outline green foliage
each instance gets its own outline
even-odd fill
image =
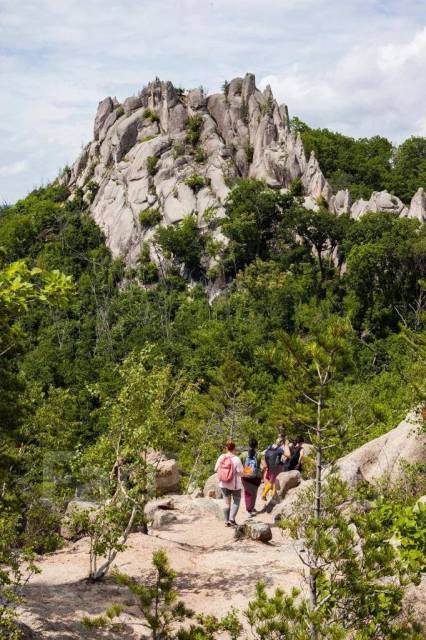
[[[249,144],[249,143],[245,145],[244,149],[246,156],[246,157],[248,164],[251,164],[253,160],[254,150],[254,149],[253,145]]]
[[[149,208],[144,210],[140,212],[139,216],[139,220],[142,228],[147,229],[151,228],[155,226],[160,223],[162,219],[162,215],[160,209],[157,207],[153,208]]]
[[[149,175],[152,176],[156,175],[157,170],[157,166],[159,159],[157,156],[148,156],[146,163],[147,170]]]
[[[291,128],[300,133],[307,155],[314,151],[323,171],[334,191],[348,188],[353,199],[370,197],[372,191],[380,191],[386,189],[408,203],[419,187],[426,188],[426,138],[412,137],[395,149],[387,139],[379,136],[356,139],[324,129],[313,129],[294,117],[291,122]]]
[[[230,84],[229,81],[225,80],[222,85],[222,90],[225,96],[225,98],[228,98],[229,88]]]
[[[150,251],[148,243],[144,242],[141,247],[141,251],[138,260],[138,276],[143,284],[147,285],[152,284],[158,281],[158,269],[155,263],[151,259],[150,255]]]
[[[205,152],[201,146],[200,145],[195,149],[194,159],[196,162],[201,164],[206,162],[207,158],[207,156]]]
[[[149,119],[152,122],[158,122],[160,121],[160,117],[153,111],[149,109],[145,109],[143,114],[143,118],[145,119]]]
[[[264,259],[268,254],[268,246],[274,234],[274,227],[281,219],[284,211],[288,206],[291,200],[286,196],[268,189],[263,182],[251,179],[241,181],[232,191],[229,195],[226,202],[226,211],[227,217],[221,221],[221,228],[224,234],[230,239],[225,258],[225,267],[227,271],[235,273],[257,257]]]
[[[117,106],[115,110],[118,118],[124,115],[124,108],[121,104]]]
[[[174,159],[175,159],[184,155],[185,153],[185,145],[181,143],[177,142],[173,145],[173,155]]]
[[[188,186],[196,193],[202,189],[206,184],[206,181],[204,177],[198,174],[194,173],[185,179],[185,184]]]
[[[190,274],[198,278],[202,273],[201,260],[204,242],[197,225],[196,221],[193,216],[187,216],[184,220],[174,225],[158,228],[155,235],[155,241],[160,247],[165,257],[172,258],[178,265],[183,264]]]
[[[202,115],[195,115],[189,117],[186,124],[187,131],[186,138],[186,142],[196,148],[199,143],[201,132],[203,125],[203,119]]]
[[[289,190],[292,195],[296,197],[298,197],[303,196],[304,192],[304,187],[301,178],[296,178],[291,181],[291,182],[289,186]]]

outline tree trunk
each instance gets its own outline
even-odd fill
[[[100,580],[105,576],[116,557],[118,552],[115,548],[109,554],[108,559],[97,569],[91,573],[90,578],[91,580],[96,581]],[[136,507],[133,507],[126,529],[123,534],[120,544],[125,544],[126,541],[131,531],[136,514],[137,510]]]

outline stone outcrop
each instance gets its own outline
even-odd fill
[[[337,464],[338,468],[342,470],[343,476],[350,475],[353,479],[357,475],[368,482],[375,482],[380,479],[391,483],[396,481],[403,475],[403,463],[418,463],[426,461],[426,434],[420,430],[420,426],[414,415],[410,413],[397,427],[385,434],[369,442],[340,459]]]
[[[288,492],[296,487],[301,484],[302,478],[301,473],[296,470],[289,471],[280,473],[277,477],[277,495],[279,499],[283,499]]]
[[[77,187],[83,190],[85,199],[95,220],[105,233],[107,242],[114,256],[120,256],[129,264],[135,264],[140,254],[141,242],[148,241],[152,260],[158,264],[162,259],[151,243],[154,230],[142,227],[139,218],[140,213],[151,207],[159,208],[162,217],[160,224],[171,225],[190,215],[194,216],[200,229],[206,229],[205,212],[214,208],[219,217],[223,215],[230,184],[236,177],[250,177],[263,180],[272,188],[287,189],[295,178],[300,179],[304,189],[304,203],[307,208],[315,210],[322,204],[338,215],[346,213],[357,219],[369,211],[387,211],[425,221],[426,211],[425,192],[419,188],[408,209],[397,197],[385,192],[374,192],[369,200],[358,200],[352,204],[348,190],[338,191],[334,196],[313,151],[307,159],[300,135],[291,129],[287,107],[277,103],[269,86],[262,92],[257,88],[254,75],[249,73],[243,78],[233,78],[225,92],[207,96],[202,88],[187,91],[177,90],[171,83],[157,80],[148,84],[138,95],[129,97],[120,105],[115,98],[107,97],[99,103],[94,124],[94,139],[85,147],[69,173],[68,185],[73,193]],[[185,182],[194,174],[201,176],[204,186],[195,191]],[[212,232],[215,239],[224,240],[217,228]],[[156,158],[156,168],[149,165],[151,158]],[[93,181],[99,187],[93,198]],[[214,259],[210,257],[208,266],[214,266]]]
[[[333,195],[314,155],[307,161],[300,136],[290,130],[287,107],[276,102],[269,86],[263,92],[258,89],[253,74],[246,74],[245,78],[233,78],[226,93],[206,96],[202,88],[187,92],[177,91],[170,82],[153,81],[136,96],[128,97],[121,105],[110,96],[99,103],[94,126],[94,140],[86,146],[71,170],[68,186],[74,191],[78,187],[87,192],[89,182],[96,182],[98,189],[90,208],[93,217],[105,233],[108,244],[114,256],[122,256],[129,264],[136,263],[142,241],[151,239],[153,231],[142,228],[138,214],[150,207],[158,207],[162,215],[161,224],[170,225],[189,215],[194,215],[201,229],[205,227],[204,212],[214,206],[219,216],[223,214],[223,205],[229,191],[229,181],[239,176],[263,179],[272,187],[285,188],[296,178],[302,179],[306,195],[316,201],[320,196],[328,202]],[[185,183],[193,173],[202,176],[205,186],[196,192]],[[156,170],[148,169],[149,157],[157,158]],[[196,157],[197,148],[202,149],[201,158]],[[158,261],[158,255],[151,251],[153,261]]]
[[[422,223],[426,223],[426,194],[425,190],[421,187],[412,198],[408,212],[408,217],[417,219]]]
[[[398,197],[390,194],[386,191],[379,192],[373,192],[369,200],[364,200],[362,199],[355,201],[350,210],[351,215],[354,219],[358,219],[367,212],[384,212],[393,213],[399,216],[406,216],[408,213],[408,209]]]
[[[410,413],[398,426],[385,434],[368,442],[340,459],[336,462],[335,469],[352,490],[361,482],[375,483],[382,482],[393,484],[403,477],[405,464],[426,463],[426,434],[422,429],[418,418],[414,413]],[[314,480],[307,480],[299,483],[295,488],[289,489],[282,499],[273,509],[273,514],[276,521],[290,516],[295,507],[295,503],[305,491],[312,487]],[[324,480],[326,481],[328,472],[324,472]]]
[[[214,498],[218,499],[221,498],[222,494],[217,477],[216,473],[209,477],[205,483],[204,487],[203,492],[204,497],[210,498]]]

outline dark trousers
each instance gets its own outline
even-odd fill
[[[251,512],[255,507],[256,499],[259,485],[260,487],[261,478],[242,478],[242,482],[244,493],[245,504],[247,512]]]

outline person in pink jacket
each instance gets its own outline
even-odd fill
[[[236,526],[236,516],[240,506],[242,485],[241,478],[243,471],[243,466],[241,460],[235,453],[235,444],[230,439],[226,444],[226,452],[219,457],[214,468],[218,476],[219,485],[222,491],[224,502],[224,517],[226,526]]]

